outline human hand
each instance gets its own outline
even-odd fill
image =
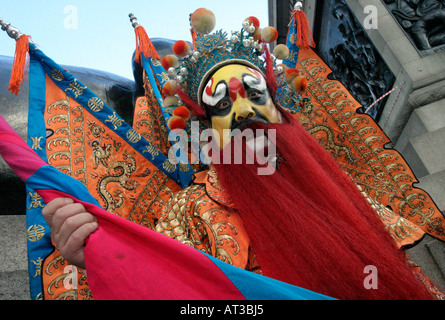
[[[43,216],[50,227],[52,238],[62,255],[69,263],[85,269],[85,261],[83,249],[85,242],[89,235],[95,231],[98,226],[96,218],[84,208],[83,204],[75,203],[71,198],[57,198],[48,203],[42,211]]]

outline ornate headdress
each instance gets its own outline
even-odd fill
[[[174,55],[168,55],[163,58],[162,63],[170,79],[163,87],[163,93],[167,96],[180,96],[179,103],[183,102],[194,111],[195,116],[203,116],[204,110],[200,110],[201,96],[205,85],[215,71],[228,64],[242,64],[261,72],[267,80],[271,90],[276,87],[276,76],[283,75],[286,67],[282,65],[277,65],[277,60],[282,60],[287,58],[289,51],[285,45],[276,46],[272,56],[268,50],[268,44],[274,42],[278,36],[277,30],[273,27],[269,26],[261,29],[258,18],[252,16],[245,19],[240,30],[229,35],[221,30],[211,33],[215,25],[215,16],[211,11],[203,8],[196,10],[190,17],[193,44],[181,40],[176,42],[173,48]],[[168,125],[172,128],[181,127],[174,125]]]
[[[181,86],[185,84],[188,95],[195,101],[200,103],[200,97],[203,87],[213,73],[222,66],[233,63],[243,64],[261,71],[264,71],[264,62],[260,57],[260,52],[264,50],[264,45],[260,45],[254,40],[249,39],[249,35],[240,32],[239,35],[233,35],[228,41],[226,33],[221,30],[212,34],[206,35],[197,35],[194,45],[195,49],[192,54],[184,58],[182,62],[180,72],[183,73],[175,78]]]

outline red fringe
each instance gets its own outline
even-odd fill
[[[29,62],[27,58],[29,50],[29,36],[25,35],[21,35],[16,42],[16,47],[14,60],[12,68],[11,76],[8,89],[12,94],[18,95],[21,89],[21,87],[25,79],[25,74],[28,72]]]
[[[138,26],[135,28],[136,40],[136,44],[135,61],[139,63],[142,61],[140,59],[142,54],[147,58],[154,58],[158,60],[162,60],[161,59],[152,43],[147,34],[145,30],[142,26]]]
[[[295,20],[297,31],[296,37],[295,41],[297,46],[301,49],[306,49],[310,47],[315,48],[315,44],[309,22],[303,10],[294,10],[293,15]]]
[[[280,160],[276,169],[271,175],[258,175],[260,164],[226,164],[222,161],[214,164],[221,187],[227,192],[236,208],[226,208],[231,212],[238,213],[242,219],[258,262],[264,275],[339,299],[364,300],[435,299],[408,267],[405,254],[397,249],[382,222],[355,185],[326,150],[318,143],[292,115],[283,110],[284,124],[256,124],[248,127],[254,129],[276,130],[276,153]],[[366,275],[364,268],[369,265],[375,266],[378,271],[378,289],[365,288]],[[234,137],[234,144],[229,146],[233,163],[237,152],[242,155],[247,152],[236,146],[242,146],[243,135]]]
[[[195,28],[191,28],[190,30],[192,38],[192,40],[193,48],[196,49],[196,40],[197,32],[193,29]]]

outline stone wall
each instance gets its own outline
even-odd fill
[[[418,50],[391,13],[381,0],[345,0],[359,21],[363,21],[367,15],[364,10],[366,6],[371,5],[376,6],[378,15],[377,29],[367,29],[367,33],[387,64],[396,76],[394,87],[398,88],[389,96],[384,109],[379,124],[384,131],[392,141],[389,147],[393,147],[400,152],[410,166],[419,182],[416,186],[428,192],[441,211],[445,213],[445,51],[430,52],[426,55]],[[445,290],[445,242],[426,236],[421,243],[408,251],[409,256],[423,268],[424,272],[430,276],[442,290]]]

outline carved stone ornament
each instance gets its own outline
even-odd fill
[[[322,13],[320,17],[321,23],[318,39],[316,39],[318,52],[325,62],[329,65],[333,72],[330,77],[343,83],[351,94],[358,100],[363,107],[361,111],[365,110],[374,103],[373,107],[369,109],[368,114],[378,121],[386,102],[386,98],[376,101],[380,98],[392,88],[395,80],[395,76],[386,64],[360,24],[355,17],[344,0],[325,0],[323,6]]]
[[[409,36],[416,48],[421,51],[429,50],[436,51],[439,49],[445,49],[445,0],[383,0],[383,2],[402,28]]]

